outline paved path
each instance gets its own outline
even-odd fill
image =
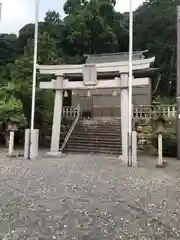
[[[61,240],[66,239],[91,240],[142,239],[166,240],[180,239],[180,164],[174,161],[165,170],[159,169],[155,169],[154,163],[148,163],[144,158],[138,169],[127,168],[120,163],[117,159],[99,156],[72,156],[56,159],[44,158],[34,161],[25,161],[21,159],[9,159],[1,158],[0,163],[0,239],[4,239],[21,240],[26,239],[33,240],[37,239],[45,240],[56,239]]]

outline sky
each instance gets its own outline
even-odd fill
[[[3,33],[18,33],[19,30],[26,24],[34,21],[35,4],[35,0],[0,0],[0,3],[2,3],[2,9],[0,27],[0,32]],[[40,20],[43,20],[46,12],[49,10],[54,10],[59,11],[61,16],[63,16],[63,7],[65,0],[39,0],[40,2],[40,14],[39,16]],[[128,11],[129,6],[128,4],[128,0],[117,0],[116,10],[121,12]],[[145,0],[133,0],[133,8],[134,10]]]

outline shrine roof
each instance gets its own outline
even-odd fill
[[[111,53],[95,54],[91,54],[91,55],[87,54],[83,55],[86,57],[86,63],[95,63],[93,64],[102,63],[115,62],[128,61],[129,59],[129,52],[122,52],[118,53]],[[149,51],[147,50],[143,51],[134,51],[132,55],[132,59],[135,60],[145,59],[145,55],[143,55]]]

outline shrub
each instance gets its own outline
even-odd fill
[[[163,136],[163,156],[168,157],[172,157],[176,158],[177,156],[177,147],[176,134],[172,132],[168,131],[170,132],[167,131]]]

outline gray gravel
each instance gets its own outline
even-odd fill
[[[55,239],[59,240],[68,239],[88,240],[115,239],[143,239],[166,240],[180,239],[180,163],[171,160],[166,169],[156,169],[154,160],[145,158],[142,158],[138,168],[128,168],[115,158],[98,156],[84,156],[71,155],[61,158],[51,158],[43,157],[35,161],[25,161],[22,159],[9,159],[1,157],[0,164],[0,239],[26,239],[33,240],[37,239],[46,240]]]

